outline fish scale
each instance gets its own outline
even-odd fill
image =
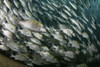
[[[21,61],[30,66],[39,65],[41,66],[44,65],[56,64],[53,66],[59,66],[66,65],[69,67],[73,66],[80,67],[88,67],[88,63],[92,63],[95,61],[100,60],[99,53],[100,55],[100,36],[98,33],[100,28],[100,24],[98,20],[99,18],[98,13],[97,15],[98,9],[99,8],[92,9],[91,6],[96,6],[92,3],[97,2],[97,1],[92,0],[93,1],[88,0],[87,1],[81,0],[45,0],[47,1],[41,0],[0,0],[0,52],[2,49],[5,53],[6,51],[10,53],[9,57],[13,57],[16,61],[17,60]],[[95,57],[94,59],[91,57]]]

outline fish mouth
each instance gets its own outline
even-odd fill
[[[43,26],[42,28],[40,28],[41,33],[42,32],[46,32],[46,30]]]

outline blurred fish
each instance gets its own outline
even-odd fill
[[[4,22],[3,24],[5,28],[9,30],[10,32],[15,33],[16,29],[16,28],[13,24]]]
[[[87,65],[83,63],[84,64],[80,64],[75,67],[89,67]]]
[[[22,3],[21,4],[25,9],[26,5],[26,0],[18,0]]]
[[[21,29],[20,28],[19,32],[24,35],[30,37],[32,37],[32,34],[30,30],[25,28]]]
[[[10,50],[5,46],[4,45],[0,45],[0,49],[6,51]]]
[[[11,2],[9,0],[5,0],[3,1],[6,6],[7,6],[10,10],[12,5]]]
[[[8,30],[2,29],[3,34],[8,38],[10,39],[8,40],[12,40],[13,38],[13,33]]]
[[[15,55],[12,54],[11,58],[12,57],[16,60],[25,61],[29,61],[26,59],[28,59],[26,55],[24,54],[19,54]]]
[[[64,52],[65,56],[69,58],[74,58],[74,53],[71,51],[66,51],[68,52]]]
[[[25,44],[27,45],[25,46],[27,46],[32,50],[36,52],[40,50],[40,47],[37,45],[33,43],[29,42]]]
[[[19,8],[19,2],[16,0],[13,1],[16,7]]]
[[[8,41],[6,44],[7,47],[14,51],[19,52],[20,51],[19,48],[18,44],[12,41]]]
[[[42,40],[43,38],[43,37],[40,33],[32,32],[37,39]]]
[[[34,38],[30,38],[30,40],[34,43],[39,44],[37,45],[42,45],[42,44],[38,39]]]

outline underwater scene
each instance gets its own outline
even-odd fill
[[[0,0],[0,67],[100,67],[100,0]],[[21,63],[19,64],[15,64],[16,62]],[[2,66],[2,65],[6,65],[7,66]],[[5,59],[3,58],[6,57]],[[14,61],[9,61],[12,60]],[[9,66],[12,65],[14,66]]]

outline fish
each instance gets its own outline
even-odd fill
[[[29,29],[23,28],[24,29],[20,29],[19,32],[24,35],[30,37],[32,37],[32,33]]]
[[[6,46],[2,45],[0,45],[0,49],[5,51],[9,51],[9,50]]]
[[[88,67],[87,64],[84,63],[82,64],[77,65],[77,67]]]
[[[26,9],[25,11],[26,15],[30,18],[32,17],[32,14],[30,13],[31,12]]]
[[[32,50],[36,52],[40,51],[40,47],[38,45],[31,42],[27,42],[26,46],[27,46]]]
[[[15,6],[18,8],[19,8],[19,2],[16,0],[13,1]]]
[[[30,38],[30,40],[34,43],[39,44],[37,45],[42,45],[42,44],[38,39],[34,38]]]
[[[65,54],[64,55],[69,58],[74,58],[74,53],[71,51],[67,51],[63,53]]]
[[[58,33],[54,34],[52,34],[54,38],[60,41],[63,41],[63,37]]]
[[[28,7],[30,11],[31,13],[32,11],[32,2],[28,2]]]
[[[18,44],[12,41],[8,41],[6,42],[8,43],[4,44],[12,50],[18,52],[20,51],[19,48]]]
[[[35,37],[40,40],[43,40],[43,36],[39,33],[33,32],[32,33],[34,36]]]
[[[58,61],[56,59],[55,60],[53,55],[52,54],[51,56],[49,52],[41,52],[43,51],[39,52],[41,56],[45,59],[47,60],[45,61],[50,61],[48,62],[53,61],[53,63]]]
[[[33,20],[30,20],[26,21],[20,21],[19,23],[22,27],[35,31],[41,31],[45,32],[46,31],[43,27],[43,26],[40,22]]]
[[[18,25],[19,20],[15,15],[11,15],[10,17],[9,15],[9,20],[11,21],[13,25]]]
[[[3,22],[4,28],[8,29],[10,32],[15,33],[16,29],[16,28],[12,23],[8,23],[4,22],[4,24]]]
[[[13,55],[12,53],[11,58],[12,56],[15,60],[26,61],[27,61],[28,58],[27,57],[25,54],[21,54]]]
[[[71,46],[79,49],[80,47],[78,41],[73,40],[71,44],[73,45]]]
[[[26,5],[26,0],[21,1],[23,0],[19,0],[23,8],[24,7],[25,9]]]
[[[89,37],[87,33],[86,32],[82,32],[84,33],[82,34],[84,38],[88,38]]]
[[[15,8],[11,11],[16,15],[19,15],[17,8]]]
[[[9,0],[5,0],[3,1],[4,3],[7,7],[7,8],[11,9],[12,4],[11,3]]]
[[[14,39],[13,38],[13,33],[8,30],[2,29],[3,34],[10,40]]]
[[[77,10],[77,8],[75,4],[70,2],[69,0],[69,3],[73,8]]]
[[[49,52],[49,48],[46,46],[42,46],[41,49],[42,51],[46,51]]]

